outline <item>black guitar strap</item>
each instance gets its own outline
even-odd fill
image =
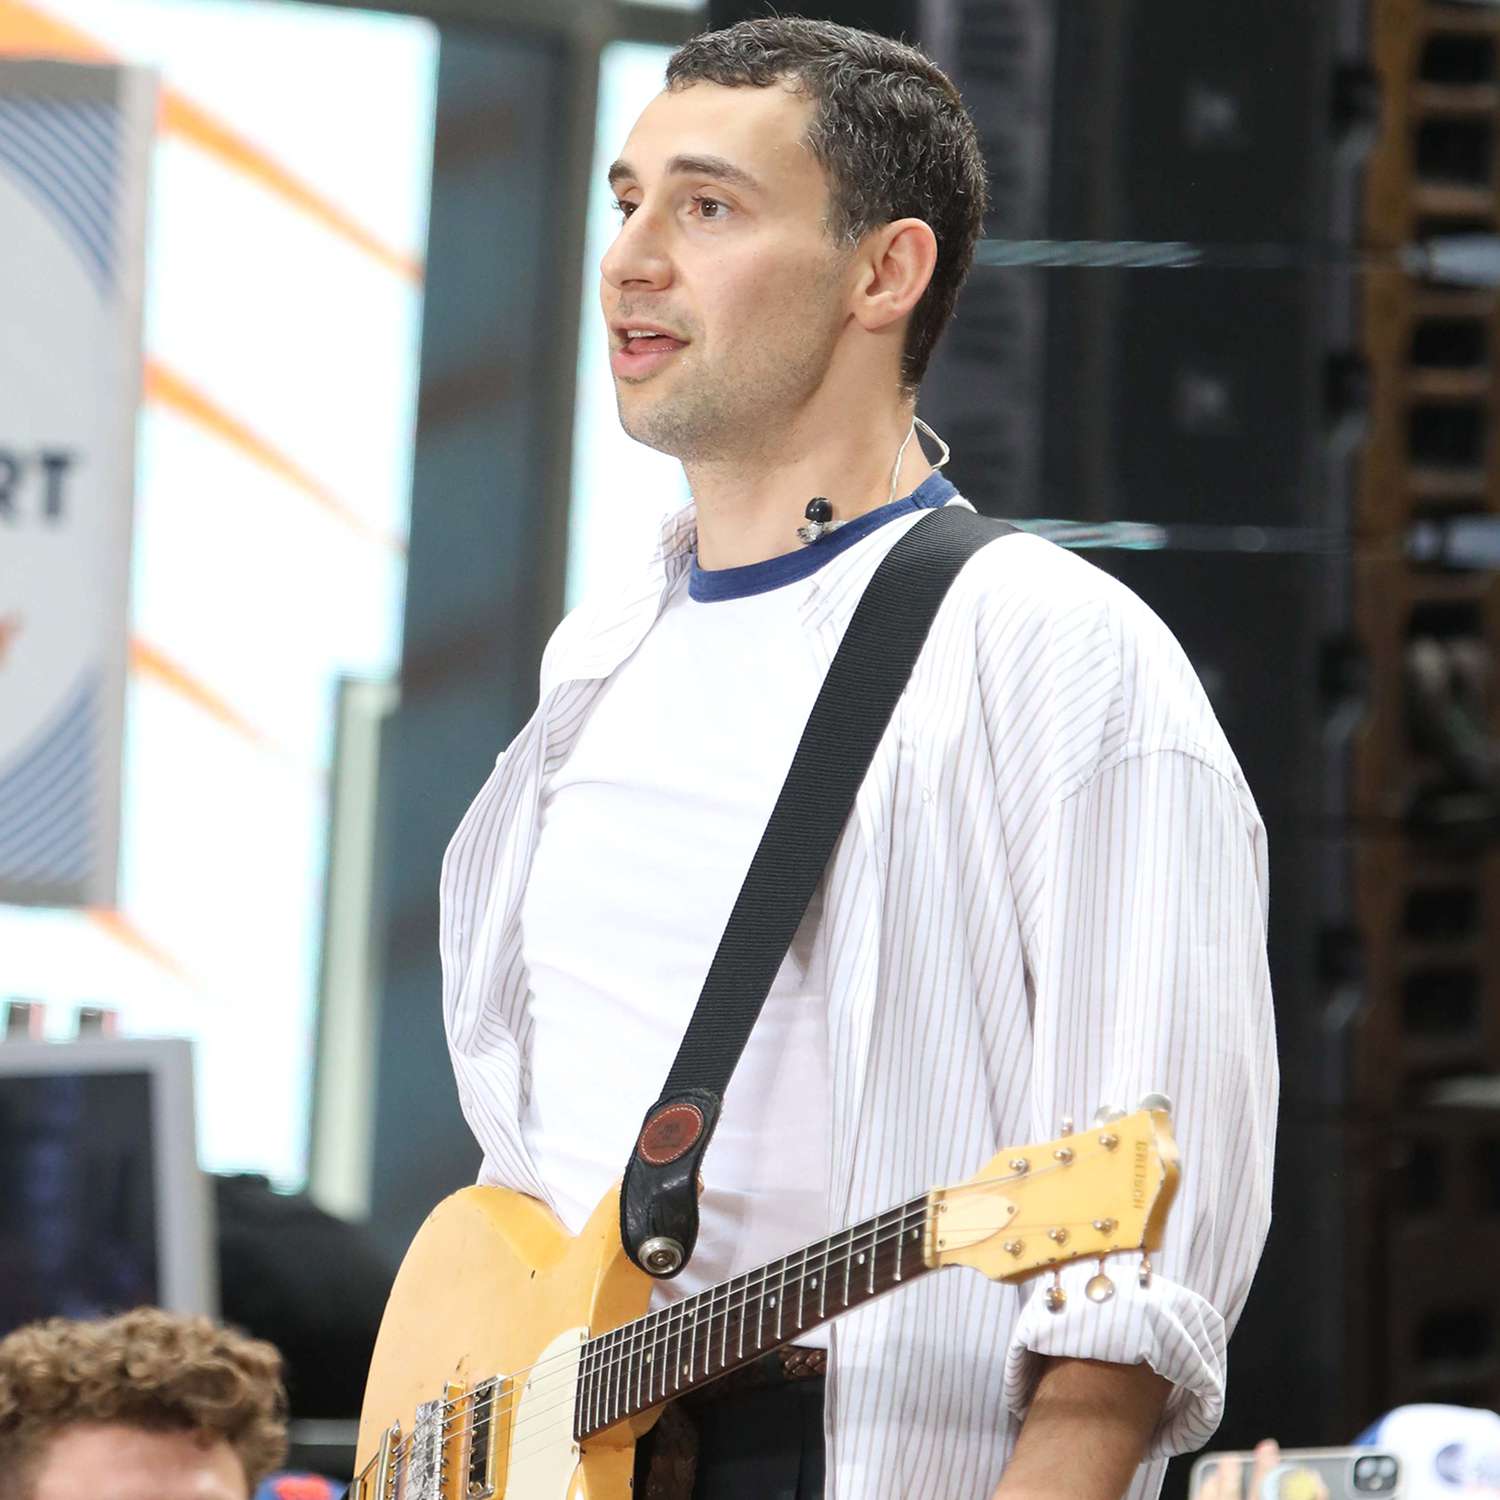
[[[917,522],[891,549],[866,587],[819,692],[790,768],[733,909],[661,1095],[648,1111],[624,1175],[619,1201],[623,1247],[640,1268],[661,1279],[675,1276],[691,1259],[698,1232],[697,1173],[721,1112],[722,1098],[939,609],[960,568],[984,545],[1017,529],[956,506],[943,506]]]

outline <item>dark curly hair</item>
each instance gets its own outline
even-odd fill
[[[986,207],[986,176],[977,133],[955,86],[929,58],[912,46],[835,23],[780,16],[748,20],[691,38],[670,59],[665,73],[670,92],[704,81],[730,87],[790,86],[813,101],[814,115],[806,142],[828,177],[831,204],[829,233],[852,246],[874,227],[905,217],[921,218],[934,230],[938,255],[930,284],[911,314],[902,360],[901,385],[915,393],[970,268]]]
[[[275,1348],[198,1317],[183,1317],[152,1308],[141,1308],[107,1320],[78,1321],[59,1318],[25,1326],[0,1340],[0,1500],[26,1500],[37,1460],[57,1433],[77,1423],[116,1423],[156,1431],[190,1431],[226,1440],[239,1458],[251,1490],[284,1459],[286,1448],[286,1401],[281,1379],[282,1359]]]

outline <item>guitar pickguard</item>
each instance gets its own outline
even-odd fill
[[[503,1500],[569,1500],[581,1453],[573,1435],[581,1349],[588,1331],[581,1327],[565,1331],[544,1348],[516,1394],[509,1436],[509,1456]]]

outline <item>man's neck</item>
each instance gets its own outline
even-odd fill
[[[828,498],[836,522],[847,522],[892,499],[892,468],[913,423],[909,406],[876,423],[864,425],[857,431],[820,436],[807,444],[789,444],[771,458],[739,457],[719,463],[684,463],[697,512],[698,558],[703,568],[720,569],[756,563],[796,550],[801,544],[796,534],[811,498]],[[893,486],[896,498],[912,493],[933,471],[915,435],[906,446]]]

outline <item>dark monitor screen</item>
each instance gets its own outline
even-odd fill
[[[144,1070],[0,1075],[0,1261],[0,1334],[34,1319],[54,1315],[86,1318],[163,1300],[158,1254],[158,1212],[152,1098],[155,1076]]]

